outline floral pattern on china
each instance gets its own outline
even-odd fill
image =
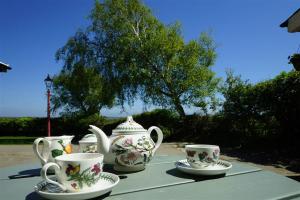
[[[135,122],[131,116],[128,116],[126,121],[118,126],[112,131],[112,135],[108,138],[104,132],[100,129],[96,127],[91,125],[89,130],[95,134],[97,138],[97,142],[98,152],[104,154],[104,163],[113,164],[116,171],[138,171],[144,169],[146,163],[150,162],[155,152],[161,144],[163,137],[161,130],[155,126],[150,127],[148,130],[144,129],[141,125]],[[158,139],[156,143],[153,142],[150,135],[153,130],[155,130],[158,136]]]
[[[213,153],[213,157],[209,157],[207,152],[203,151],[205,152],[200,153],[197,155],[195,156],[199,156],[198,157],[201,162],[211,163],[215,162],[219,159],[220,151],[217,149],[215,149]],[[195,161],[194,157],[196,153],[196,151],[187,150],[187,158],[189,162],[196,162],[196,159]]]
[[[124,136],[120,136],[114,140],[114,143],[112,151],[114,153],[116,153],[116,158],[115,162],[119,164],[120,165],[144,165],[150,161],[153,155],[153,150],[155,146],[154,142],[148,138],[147,139],[144,135],[141,139],[140,137],[137,142],[133,143],[133,138],[129,137],[125,138],[127,139],[122,139],[126,137]]]
[[[97,145],[88,145],[83,149],[83,153],[97,153]]]
[[[59,143],[61,147],[61,149],[55,149],[51,150],[52,157],[54,158],[58,156],[63,155],[64,153],[68,154],[72,153],[72,145],[70,143],[66,145],[63,144],[63,140],[58,140],[57,143]]]
[[[90,167],[80,172],[80,164],[76,165],[71,165],[70,163],[66,169],[66,173],[67,177],[69,177],[68,181],[75,181],[70,185],[76,190],[78,190],[82,188],[83,186],[83,184],[85,184],[89,187],[95,184],[99,180],[101,176],[100,177],[101,167],[99,162],[92,167]]]

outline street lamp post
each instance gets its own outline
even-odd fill
[[[48,137],[52,136],[51,135],[51,131],[50,118],[50,90],[52,86],[53,81],[54,80],[50,78],[49,73],[44,81],[46,86],[47,92],[47,115],[48,131]]]

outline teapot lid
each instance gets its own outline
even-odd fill
[[[84,136],[79,142],[80,143],[97,143],[97,138],[95,134],[88,134]]]
[[[141,125],[137,123],[133,120],[132,116],[128,116],[126,122],[124,122],[117,126],[112,132],[113,134],[124,133],[122,134],[126,133],[129,134],[135,132],[143,132],[148,131],[144,129]]]

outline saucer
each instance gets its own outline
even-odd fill
[[[197,169],[190,166],[186,159],[182,160],[180,160],[176,162],[175,163],[176,168],[181,171],[189,174],[198,175],[208,176],[213,175],[218,175],[225,174],[228,170],[232,168],[232,164],[228,162],[223,160],[219,160],[215,165]]]
[[[48,183],[44,180],[38,183],[34,188],[35,191],[41,196],[47,199],[56,200],[62,200],[66,199],[71,200],[81,200],[93,198],[100,196],[109,192],[117,185],[119,181],[119,177],[117,175],[110,173],[106,172],[102,172],[100,178],[97,183],[97,187],[93,190],[91,191],[70,193],[62,191],[62,189],[54,184]],[[54,181],[57,178],[53,178]]]

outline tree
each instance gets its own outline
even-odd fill
[[[183,105],[190,105],[197,106],[205,110],[213,99],[219,80],[215,78],[214,74],[210,68],[213,64],[216,58],[215,45],[212,39],[208,34],[204,33],[200,35],[198,40],[191,40],[186,44],[181,34],[181,27],[179,23],[175,23],[167,26],[162,23],[154,17],[149,9],[138,0],[122,0],[118,1],[106,0],[102,3],[96,2],[90,16],[91,22],[91,26],[84,32],[76,33],[83,42],[82,48],[78,51],[74,51],[74,47],[68,44],[58,51],[58,59],[63,58],[66,69],[72,69],[77,62],[81,62],[86,66],[91,66],[95,67],[100,75],[110,82],[111,88],[117,96],[118,103],[122,104],[126,101],[133,101],[138,94],[146,104],[152,104],[175,109],[181,117],[185,116]]]
[[[141,79],[144,80],[142,92],[143,98],[146,102],[150,102],[156,105],[169,106],[177,111],[181,117],[186,116],[182,105],[191,105],[199,107],[206,111],[207,105],[214,96],[219,80],[214,78],[214,74],[209,67],[214,62],[215,53],[213,50],[212,42],[208,35],[202,33],[198,41],[193,40],[186,44],[183,43],[182,38],[179,34],[179,28],[175,27],[168,27],[157,39],[161,37],[159,50],[156,55],[150,56],[156,58],[155,60],[144,64],[140,66],[143,70],[144,74],[141,74]],[[151,44],[151,48],[157,46]],[[153,51],[149,48],[148,52]]]
[[[234,120],[242,119],[244,116],[248,116],[250,113],[250,106],[254,105],[253,102],[249,102],[249,97],[251,97],[250,92],[252,85],[246,80],[247,81],[242,80],[241,76],[237,76],[232,73],[234,72],[230,70],[226,72],[227,77],[224,84],[222,88],[222,93],[225,99],[225,101],[223,104],[223,114],[225,114],[228,118],[232,118]]]
[[[63,114],[68,116],[72,115],[89,116],[96,114],[98,114],[102,107],[106,106],[109,107],[113,105],[114,96],[110,92],[104,79],[99,76],[98,72],[93,68],[87,68],[81,65],[74,68],[71,72],[67,72],[63,71],[58,75],[54,77],[54,94],[52,98],[53,110],[57,110],[59,108],[63,108],[64,112]]]

